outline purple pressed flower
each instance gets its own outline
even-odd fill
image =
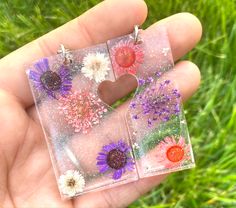
[[[148,83],[151,83],[155,80],[151,77],[148,77],[147,80]]]
[[[34,69],[29,70],[29,77],[34,83],[35,88],[41,91],[45,91],[50,97],[54,97],[55,98],[57,93],[61,94],[63,96],[67,94],[70,90],[72,86],[72,77],[69,70],[64,66],[62,64],[59,68],[58,71],[54,71],[50,70],[48,60],[47,58],[44,58],[34,64]]]
[[[112,178],[115,180],[120,179],[123,173],[127,170],[132,171],[134,168],[134,163],[133,159],[131,155],[131,149],[124,141],[120,140],[116,143],[113,142],[107,145],[103,146],[102,151],[98,153],[97,160],[97,166],[99,170],[100,173],[103,173],[111,171],[113,172],[113,174]]]
[[[145,84],[145,80],[143,79],[138,79],[138,84],[141,86]]]
[[[135,102],[131,102],[130,104],[130,108],[135,108],[136,107],[136,103]]]
[[[173,85],[172,85],[170,80],[165,80],[158,84],[160,85],[154,87],[154,86],[146,88],[143,92],[136,96],[136,99],[132,101],[130,105],[132,116],[134,120],[141,118],[147,119],[147,123],[149,127],[153,125],[154,122],[159,122],[157,123],[169,121],[173,115],[178,115],[180,112],[180,94],[178,90],[177,89],[173,89]]]
[[[162,73],[158,71],[157,73],[156,71],[156,75],[158,78],[161,77]]]

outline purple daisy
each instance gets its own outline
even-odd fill
[[[158,87],[154,86],[148,87],[141,93],[136,96],[135,100],[130,103],[131,112],[132,114],[132,118],[136,120],[136,119],[145,118],[147,119],[147,123],[149,127],[155,122],[165,122],[169,120],[170,120],[171,116],[180,114],[180,94],[178,90],[173,88],[173,85],[172,85],[170,80],[165,80],[160,83]]]
[[[54,71],[50,70],[49,65],[48,59],[46,58],[41,59],[41,60],[34,64],[34,69],[29,70],[29,78],[34,81],[34,85],[37,90],[44,91],[51,97],[56,98],[56,94],[58,93],[62,95],[63,96],[67,94],[69,94],[68,93],[72,87],[72,77],[69,70],[64,66],[62,64],[59,68],[58,71]]]
[[[116,143],[113,142],[107,145],[103,146],[102,151],[98,153],[97,160],[97,166],[99,170],[100,173],[104,173],[110,171],[114,172],[112,177],[115,181],[121,178],[122,174],[126,172],[126,170],[132,171],[134,168],[134,163],[133,159],[131,155],[131,149],[124,141],[120,140]]]

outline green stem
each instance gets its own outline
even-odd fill
[[[154,148],[166,137],[171,136],[175,136],[180,135],[181,128],[180,127],[180,117],[178,116],[174,116],[176,117],[171,118],[168,122],[160,124],[160,125],[147,135],[144,137],[140,143],[138,143],[139,148],[134,149],[134,154],[137,160],[138,159],[139,159],[148,152]]]

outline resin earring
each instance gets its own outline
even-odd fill
[[[194,166],[194,160],[186,123],[181,103],[181,96],[177,85],[166,72],[171,70],[174,65],[167,33],[164,26],[155,26],[151,32],[140,30],[136,25],[133,33],[107,41],[107,42],[86,48],[72,51],[61,45],[57,55],[43,58],[28,66],[27,73],[36,106],[45,135],[56,176],[60,193],[63,197],[68,198],[96,190],[101,190],[147,177],[189,168]],[[120,90],[128,88],[127,82],[122,85],[122,77],[128,74],[137,81],[137,89],[126,98],[106,103],[100,96],[99,89],[103,82],[121,82]],[[107,89],[111,97],[118,92]]]

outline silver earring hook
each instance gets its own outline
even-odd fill
[[[61,55],[64,59],[64,64],[67,64],[65,65],[72,63],[72,57],[69,49],[66,49],[64,45],[62,44],[60,44],[60,48],[58,49],[57,54],[61,54]]]
[[[132,35],[134,40],[134,44],[139,44],[143,42],[139,35],[139,25],[135,25],[134,28],[133,35]]]

